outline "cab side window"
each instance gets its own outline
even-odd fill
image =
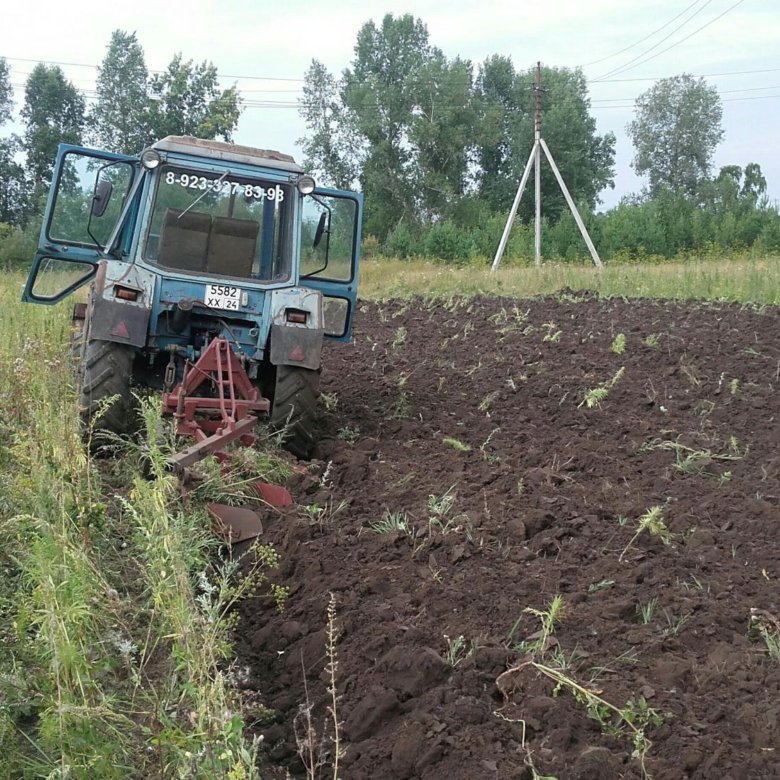
[[[53,242],[88,246],[104,246],[115,226],[134,177],[133,166],[125,162],[110,162],[75,152],[65,154],[57,186],[56,197],[47,229],[47,237]]]

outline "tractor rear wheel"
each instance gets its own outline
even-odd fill
[[[316,410],[319,391],[320,371],[291,366],[281,365],[275,367],[275,380],[273,388],[270,416],[270,424],[273,429],[282,433],[283,447],[298,458],[307,459],[311,457],[316,441]]]
[[[71,366],[76,388],[80,391],[82,382],[85,334],[84,321],[80,320],[74,323],[74,329],[71,334],[70,354],[71,358]]]
[[[91,339],[82,332],[74,335],[72,346],[74,357],[81,356],[76,371],[80,401],[80,413],[86,429],[92,428],[122,434],[129,432],[135,428],[135,400],[131,388],[131,381],[134,353],[132,348],[118,343]],[[116,396],[114,401],[106,405],[107,400]]]

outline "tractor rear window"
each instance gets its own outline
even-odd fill
[[[156,195],[144,255],[147,260],[169,268],[222,277],[252,278],[263,281],[281,281],[289,278],[291,269],[290,235],[292,204],[292,188],[288,185],[234,175],[229,172],[221,174],[199,172],[164,165],[159,173]]]

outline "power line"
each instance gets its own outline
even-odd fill
[[[620,74],[637,67],[665,53],[675,47],[688,40],[695,35],[713,24],[735,8],[743,3],[745,0],[738,0],[720,14],[715,17],[686,36],[658,52],[637,62],[632,60],[622,66],[611,71],[593,80],[593,82],[597,82],[607,77]],[[647,53],[656,47],[652,47]]]
[[[51,60],[42,60],[36,59],[5,56],[0,57],[9,61],[51,65],[97,69],[102,66],[95,64],[90,64]],[[304,82],[302,78],[273,77],[269,76],[254,76],[223,74],[219,74],[218,78],[226,78],[247,80],[270,81],[293,82]],[[166,73],[168,71],[148,69],[148,73],[157,75]]]
[[[774,95],[751,96],[747,97],[729,98],[724,99],[723,102],[733,102],[749,100],[753,100],[772,99],[780,97],[780,93]]]
[[[766,68],[764,69],[751,69],[723,72],[690,74],[697,78],[710,78],[776,72],[780,72],[780,68]],[[305,82],[305,79],[297,78],[288,78],[264,76],[229,75],[217,73],[217,77],[222,80],[227,78],[262,81]],[[588,83],[613,83],[646,82],[658,81],[666,76],[649,77],[611,78],[587,79]],[[56,61],[8,57],[0,55],[1,59],[39,64],[62,65],[77,67],[96,68],[100,66],[80,63],[72,63]],[[241,92],[271,92],[277,90],[250,90],[242,89]],[[19,72],[16,68],[18,75],[31,75],[25,71]],[[158,74],[165,72],[150,70],[149,73]],[[298,90],[279,90],[279,92],[294,92]]]
[[[298,103],[276,101],[258,102],[244,102],[244,108],[298,108]],[[598,110],[607,108],[634,108],[635,104],[633,101],[629,102],[630,98],[620,98],[625,103],[617,105],[595,105],[590,107],[594,110]],[[780,98],[780,93],[773,95],[750,96],[733,98],[724,98],[722,102],[729,102],[747,100],[756,100],[773,98]],[[504,111],[499,107],[495,107],[494,111]],[[737,93],[741,90],[735,90]],[[452,104],[446,104],[451,106]]]
[[[300,94],[299,90],[251,89],[238,89],[241,96],[251,93],[254,96],[243,100],[243,107],[252,109],[285,108],[298,108],[299,104],[297,100],[277,100],[254,97],[257,93],[276,94]],[[591,105],[593,109],[610,108],[631,108],[636,97],[624,97],[620,98],[591,98]],[[780,68],[765,68],[701,74],[699,78],[710,77],[725,77],[739,75],[780,72]],[[622,83],[656,81],[662,77],[606,79],[595,80],[596,83]],[[93,101],[97,99],[98,93],[94,87],[75,87],[87,100]],[[774,89],[774,86],[725,90],[719,90],[720,94],[729,94]],[[240,78],[257,80],[298,81],[304,80],[272,77],[248,76],[233,76],[230,78]],[[720,15],[689,35],[688,38],[715,21],[745,0],[740,0]],[[99,67],[82,63],[52,62],[51,64],[94,68]],[[776,96],[748,96],[743,98],[723,98],[723,101],[759,99],[763,97],[772,98]],[[44,61],[26,58],[4,58],[19,61],[40,63]],[[23,89],[25,84],[13,83],[14,88]],[[29,75],[24,72],[20,73],[16,67],[17,75]]]
[[[281,100],[250,98],[242,101],[242,108],[298,108],[301,104],[296,100]],[[623,96],[615,98],[591,98],[590,107],[594,109],[605,108],[627,108],[634,107],[637,96]],[[719,95],[735,94],[780,89],[780,84],[757,87],[749,87],[727,90],[719,90]],[[97,100],[99,96],[96,89],[75,87],[77,91],[87,100]],[[722,102],[730,102],[734,100],[740,100],[761,99],[765,97],[775,97],[773,94],[769,96],[747,96],[735,98],[722,98]],[[24,84],[16,83],[10,85],[15,88],[23,88]],[[447,102],[446,106],[455,106],[455,104]],[[495,110],[501,110],[497,106]]]
[[[663,30],[682,16],[702,0],[695,0],[689,6],[663,25],[637,41],[619,51],[596,60],[585,63],[579,66],[583,68],[600,63],[626,52],[644,42]],[[671,35],[677,30],[673,30]]]
[[[770,86],[754,87],[750,87],[728,90],[717,90],[720,95],[739,93],[757,91],[762,91],[774,89],[780,89],[780,85],[768,85]],[[616,103],[636,100],[636,96],[625,96],[617,98],[595,98],[591,100],[591,104],[612,103]]]
[[[708,0],[705,4],[697,9],[686,19],[679,25],[673,29],[670,33],[647,49],[621,65],[615,67],[611,70],[604,74],[599,78],[607,77],[615,75],[628,69],[631,64],[636,62],[666,41],[690,22],[694,18],[704,10],[707,6],[711,4],[712,0]]]
[[[725,98],[721,100],[725,103],[732,102],[737,102],[755,100],[761,100],[776,99],[780,98],[780,93],[772,95],[749,96],[743,97]],[[631,109],[635,108],[635,103],[631,102],[627,102],[622,104],[600,105],[592,106],[592,111],[598,111],[606,109]]]
[[[42,60],[27,58],[12,57],[8,56],[1,57],[6,60],[39,64],[46,64],[73,67],[97,68],[99,66],[96,65],[48,60]]]
[[[244,103],[244,108],[297,108],[299,104],[295,103],[274,102],[270,101],[265,103],[257,102],[250,102]],[[780,98],[780,93],[773,95],[766,95],[750,96],[731,98],[724,98],[721,102],[729,102],[749,100],[756,100]],[[590,107],[594,110],[609,108],[634,108],[636,104],[632,101],[619,105],[596,105]],[[623,98],[622,100],[625,101],[630,99]],[[494,110],[499,110],[498,107]]]
[[[246,93],[293,94],[301,92],[301,88],[289,89],[274,89],[270,88],[262,89],[251,89],[239,88],[242,94]],[[31,71],[18,70],[15,66],[10,69],[14,76],[24,76],[28,77],[32,75]],[[89,81],[90,84],[95,84],[94,79],[88,76],[81,76],[68,79],[72,82],[79,81]],[[217,78],[223,78],[221,75]],[[21,86],[17,84],[13,86]]]
[[[710,78],[728,76],[775,72],[780,72],[780,68],[767,68],[769,69],[745,70],[715,73],[695,74],[690,74],[697,78]],[[596,83],[616,83],[639,82],[657,81],[666,77],[661,76],[654,77],[636,77],[620,79],[606,79],[600,80]],[[594,79],[588,83],[594,83]]]

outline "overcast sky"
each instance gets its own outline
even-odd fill
[[[212,61],[224,77],[223,85],[237,84],[247,103],[234,138],[237,142],[301,154],[296,142],[306,131],[294,105],[312,57],[323,61],[334,74],[350,64],[358,29],[371,18],[379,24],[385,13],[412,13],[427,24],[431,42],[451,58],[458,55],[476,64],[493,54],[510,55],[518,69],[530,67],[538,60],[550,66],[584,66],[599,132],[613,131],[617,138],[617,172],[614,190],[602,193],[603,206],[613,206],[622,195],[640,190],[642,183],[629,168],[633,152],[624,128],[633,115],[633,100],[657,79],[685,72],[703,76],[720,90],[723,101],[725,138],[715,155],[715,165],[759,163],[768,181],[770,198],[780,201],[780,0],[550,0],[515,2],[504,0],[419,0],[413,2],[342,0],[335,2],[251,0],[192,0],[185,4],[143,0],[114,4],[81,1],[39,0],[35,4],[14,3],[4,10],[0,38],[0,55],[8,58],[14,84],[23,85],[36,61],[67,63],[62,70],[87,95],[94,94],[95,66],[102,60],[113,29],[136,31],[150,70],[162,70],[177,51],[187,59]],[[17,111],[23,92],[17,88]]]

